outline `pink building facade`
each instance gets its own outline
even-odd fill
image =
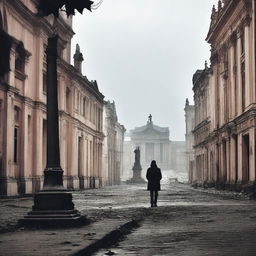
[[[206,39],[211,46],[211,63],[210,68],[206,65],[204,70],[198,70],[193,77],[193,86],[195,106],[195,126],[194,130],[195,168],[192,177],[192,183],[196,185],[211,186],[228,189],[251,191],[255,191],[256,183],[256,148],[255,144],[256,128],[256,54],[256,44],[255,36],[256,28],[255,1],[251,0],[228,0],[222,1],[218,0],[218,7],[213,7],[212,11],[210,28]]]
[[[102,183],[102,170],[103,116],[103,96],[100,92],[96,81],[89,81],[81,72],[82,55],[78,46],[75,56],[75,67],[70,64],[71,46],[71,40],[74,33],[72,29],[72,17],[68,18],[61,15],[56,21],[52,16],[45,18],[38,17],[34,0],[20,0],[10,1],[2,0],[0,4],[0,29],[10,36],[11,40],[10,63],[10,72],[0,79],[0,195],[20,195],[34,192],[40,190],[43,180],[43,172],[46,165],[46,59],[45,51],[48,37],[52,35],[53,31],[57,31],[60,38],[58,65],[59,120],[60,126],[60,141],[61,165],[64,171],[64,184],[68,189],[98,188]]]

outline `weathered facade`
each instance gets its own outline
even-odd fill
[[[123,160],[124,140],[124,136],[125,130],[124,126],[119,123],[118,121],[115,104],[114,102],[106,101],[104,102],[103,123],[103,131],[105,136],[103,144],[103,185],[119,185],[121,181],[121,177],[123,173]]]
[[[82,55],[78,45],[74,57],[75,67],[70,64],[70,57],[71,39],[74,34],[72,27],[72,17],[68,18],[61,15],[56,21],[52,16],[45,18],[40,18],[36,15],[37,11],[33,0],[19,0],[15,1],[0,1],[0,23],[1,29],[11,36],[10,71],[5,77],[0,80],[0,195],[14,195],[36,192],[42,187],[43,173],[46,163],[46,56],[45,52],[48,37],[52,35],[53,31],[58,31],[60,42],[58,49],[59,54],[57,71],[58,75],[59,111],[61,165],[64,171],[64,183],[67,188],[74,189],[100,186],[102,181],[102,150],[103,134],[102,130],[103,96],[99,91],[96,81],[89,81],[81,72]]]
[[[186,153],[185,151],[186,157],[186,170],[188,174],[188,180],[191,184],[192,180],[192,176],[194,168],[195,163],[194,158],[194,147],[193,149],[194,143],[194,135],[192,131],[194,130],[195,124],[195,109],[194,105],[189,104],[189,100],[187,98],[186,101],[184,110],[185,112],[185,117],[186,131],[185,135]]]
[[[213,7],[210,28],[207,36],[207,40],[211,45],[211,66],[196,72],[193,79],[195,104],[195,127],[194,131],[196,168],[193,174],[192,183],[240,190],[253,187],[255,180],[256,146],[255,148],[256,115],[255,50],[255,32],[256,27],[255,6],[255,1],[249,0],[227,0],[218,2],[218,8]]]

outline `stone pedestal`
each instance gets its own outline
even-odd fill
[[[141,174],[142,168],[140,164],[134,164],[132,171],[133,169],[133,176],[127,183],[139,184],[146,183],[146,182],[141,176]]]
[[[72,194],[65,190],[61,191],[41,191],[35,194],[34,199],[34,204],[32,208],[32,211],[27,214],[23,219],[19,220],[19,224],[24,226],[37,227],[62,227],[85,224],[87,221],[85,217],[80,215],[80,214],[74,207],[72,200]]]

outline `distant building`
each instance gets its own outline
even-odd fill
[[[10,72],[0,79],[0,195],[15,195],[35,192],[42,188],[43,172],[46,165],[46,95],[47,91],[46,76],[46,56],[45,51],[48,38],[57,27],[60,41],[58,48],[59,54],[57,71],[58,79],[60,142],[61,165],[64,171],[64,184],[67,188],[74,189],[92,188],[101,186],[102,180],[102,149],[103,135],[102,128],[103,96],[100,92],[96,81],[89,81],[81,72],[82,55],[78,45],[74,57],[74,67],[70,63],[71,39],[74,34],[72,27],[72,15],[68,18],[60,13],[60,17],[56,20],[51,16],[44,18],[38,18],[35,0],[16,0],[14,1],[0,1],[0,28],[1,34],[5,33],[11,37],[10,66]]]
[[[121,177],[123,174],[123,160],[124,140],[124,136],[125,130],[124,126],[119,123],[118,121],[115,104],[114,102],[106,101],[104,102],[103,125],[103,131],[105,136],[103,144],[103,161],[102,165],[103,169],[103,185],[119,185],[121,181]]]
[[[194,137],[194,151],[195,167],[193,170],[191,179],[193,184],[203,184],[205,179],[209,178],[205,176],[206,174],[206,170],[208,170],[208,157],[209,151],[206,145],[205,140],[209,137],[210,133],[210,128],[211,124],[210,120],[209,95],[209,89],[210,89],[209,85],[210,69],[206,66],[204,70],[197,70],[193,77],[193,85],[195,108],[195,126],[193,131]]]
[[[193,84],[195,107],[195,126],[194,130],[195,148],[195,160],[196,164],[193,174],[192,181],[194,184],[206,186],[214,186],[222,188],[240,190],[255,189],[256,175],[255,171],[256,167],[256,148],[255,144],[256,122],[256,86],[255,82],[256,72],[255,54],[256,50],[256,45],[255,30],[256,26],[255,15],[256,2],[251,0],[239,0],[235,1],[219,1],[217,10],[214,6],[212,11],[210,28],[206,39],[211,46],[211,64],[209,68],[206,66],[204,70],[198,70],[195,74],[193,80]]]
[[[184,110],[185,112],[185,117],[186,131],[185,136],[186,150],[185,155],[186,153],[186,170],[188,174],[189,181],[191,184],[192,180],[192,175],[194,171],[194,167],[195,163],[194,158],[194,147],[193,149],[194,143],[194,136],[193,132],[195,125],[195,109],[194,105],[190,105],[188,99],[186,99],[186,102]]]
[[[141,155],[141,164],[144,169],[149,166],[152,160],[156,160],[159,166],[163,169],[168,169],[169,165],[170,146],[169,135],[169,127],[161,127],[154,124],[152,120],[149,120],[146,125],[140,127],[134,128],[136,129],[130,131],[131,144],[134,148],[133,150],[138,146],[140,147]]]
[[[185,141],[171,141],[170,144],[169,168],[167,168],[178,172],[185,172],[186,170],[186,145]]]
[[[135,128],[129,132],[129,141],[125,141],[125,148],[124,152],[125,156],[125,178],[132,178],[132,172],[131,170],[134,163],[134,151],[136,147],[140,146],[141,165],[143,169],[142,173],[142,177],[145,178],[145,173],[150,164],[152,160],[156,160],[159,167],[163,170],[168,170],[185,171],[185,142],[170,141],[169,136],[170,136],[169,127],[161,127],[154,124],[152,120],[152,116],[150,114],[147,124],[143,126]]]

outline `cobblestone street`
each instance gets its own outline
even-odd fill
[[[240,256],[255,255],[256,245],[256,206],[255,201],[251,201],[242,195],[229,192],[223,192],[212,190],[194,189],[187,185],[173,183],[163,186],[163,190],[160,192],[158,208],[149,208],[149,194],[146,190],[146,185],[124,185],[95,190],[89,190],[73,193],[75,207],[91,220],[91,224],[79,228],[55,230],[28,230],[16,226],[17,220],[27,213],[32,207],[32,198],[0,199],[0,225],[1,229],[0,242],[0,255],[92,255],[83,250],[96,241],[100,241],[105,236],[133,219],[138,220],[139,226],[119,242],[113,239],[111,248],[102,249],[97,252],[94,251],[94,255],[105,255],[109,250],[117,255],[190,255],[235,255]]]

